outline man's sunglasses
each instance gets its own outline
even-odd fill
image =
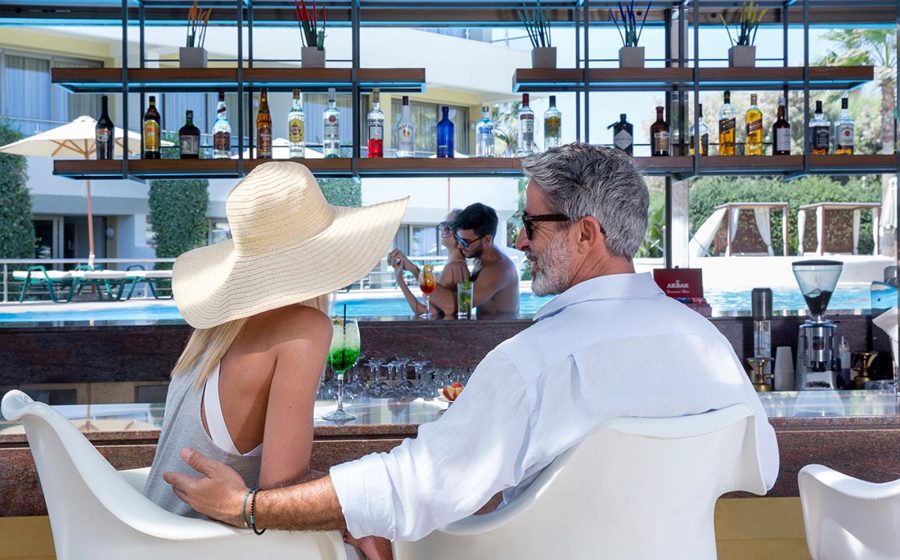
[[[454,238],[457,243],[463,247],[463,249],[468,249],[470,246],[472,244],[483,238],[485,236],[481,236],[475,239],[471,240],[467,240],[461,237],[458,233],[454,233]]]
[[[522,219],[525,232],[527,239],[531,240],[533,236],[536,222],[573,222],[578,220],[570,217],[564,214],[558,213],[555,214],[529,215],[523,215]],[[606,234],[605,230],[601,224],[600,228],[601,234]]]

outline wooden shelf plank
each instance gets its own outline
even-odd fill
[[[236,159],[177,159],[143,160],[129,160],[129,176],[140,179],[167,178],[240,178],[238,163]],[[54,165],[54,174],[77,179],[122,179],[122,160],[55,160]],[[333,159],[299,159],[293,160],[305,164],[313,173],[329,176],[349,176],[351,172],[351,158],[335,158]],[[266,159],[250,159],[243,162],[245,173],[262,164],[274,160]]]
[[[666,90],[676,86],[694,87],[694,71],[690,68],[647,68],[641,69],[595,68],[589,70],[590,90],[595,91],[627,91]],[[803,87],[803,67],[725,68],[701,68],[697,70],[698,87],[702,89],[739,89],[776,90],[785,87]],[[513,73],[513,92],[530,92],[575,91],[584,87],[584,71],[580,69],[518,69]],[[811,89],[852,89],[874,79],[874,68],[870,66],[843,66],[839,67],[811,67],[809,74]]]
[[[521,174],[520,160],[516,158],[377,158],[373,159],[360,159],[357,165],[361,176],[409,176],[414,175],[469,176],[504,175],[513,175],[517,176]]]
[[[836,155],[810,156],[810,171],[819,174],[864,174],[895,173],[897,169],[897,156],[893,154],[868,154],[864,155]]]
[[[128,69],[129,91],[212,91],[217,90],[234,91],[238,89],[237,70],[232,68],[183,69],[179,68]],[[274,90],[289,90],[296,87],[306,90],[323,91],[330,87],[346,91],[352,87],[352,74],[349,68],[248,68],[243,71],[243,86],[248,87],[268,87]],[[51,70],[51,81],[73,92],[112,92],[121,91],[122,68],[55,68]],[[363,90],[370,90],[377,87],[384,91],[401,92],[422,92],[425,88],[425,68],[366,68],[359,71],[358,79]]]

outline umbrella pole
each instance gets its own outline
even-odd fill
[[[89,267],[93,269],[95,256],[94,247],[93,215],[92,208],[91,181],[86,179],[87,216],[88,224],[89,248],[89,261],[88,263]]]

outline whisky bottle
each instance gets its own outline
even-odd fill
[[[193,110],[186,110],[185,125],[179,131],[179,137],[180,159],[199,159],[200,141],[200,131],[193,123]]]
[[[213,154],[215,159],[228,159],[231,155],[231,127],[227,117],[227,111],[224,91],[218,92],[217,117],[213,127]]]
[[[670,156],[670,137],[669,124],[663,119],[664,107],[656,106],[657,119],[650,128],[651,148],[651,156]]]
[[[305,116],[302,105],[301,94],[299,89],[293,89],[292,96],[292,107],[288,115],[289,154],[289,158],[305,158]]]
[[[816,100],[816,110],[813,119],[809,122],[810,136],[810,153],[813,155],[827,155],[829,150],[830,142],[830,124],[824,116],[821,100]]]
[[[708,156],[709,134],[709,128],[703,119],[702,103],[698,107],[699,128],[700,152],[701,156]],[[690,137],[689,154],[694,156],[695,146],[695,129],[693,124],[690,125]]]
[[[786,102],[784,97],[780,97],[777,113],[777,119],[772,128],[773,155],[790,155],[791,143],[791,126],[789,122],[786,118]]]
[[[842,155],[852,155],[854,152],[854,122],[849,113],[848,102],[848,96],[846,93],[842,96],[841,103],[841,111],[839,117],[834,123],[835,149],[835,154]]]
[[[272,121],[267,99],[267,92],[266,88],[262,88],[260,95],[260,100],[256,123],[257,131],[257,157],[261,159],[272,159]]]
[[[763,116],[758,104],[757,93],[751,94],[751,104],[746,114],[746,128],[745,155],[763,155]]]
[[[160,148],[160,115],[156,107],[156,98],[152,94],[149,98],[149,106],[146,111],[143,120],[144,159],[160,159],[161,155]]]
[[[719,114],[719,156],[735,156],[735,148],[736,113],[730,102],[730,91],[724,91],[724,103]]]

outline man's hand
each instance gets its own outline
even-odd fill
[[[178,497],[199,512],[209,517],[237,527],[244,527],[241,516],[243,501],[249,490],[239,474],[224,464],[208,458],[193,449],[183,448],[180,452],[181,457],[190,467],[204,476],[198,479],[182,473],[170,472],[163,473],[164,480],[172,486],[175,493]]]

